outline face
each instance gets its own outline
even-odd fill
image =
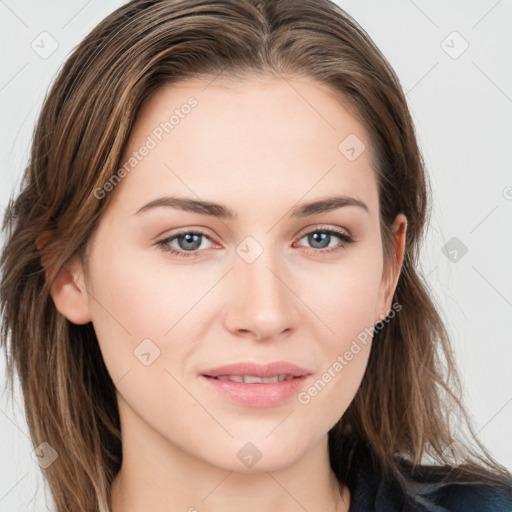
[[[145,103],[137,119],[123,159],[127,169],[119,183],[105,189],[114,196],[89,245],[87,273],[76,280],[84,284],[80,298],[60,307],[73,322],[92,321],[108,371],[116,386],[122,421],[143,436],[157,439],[164,450],[178,450],[227,470],[245,471],[241,455],[261,453],[258,470],[275,470],[290,465],[322,440],[347,409],[361,383],[372,344],[361,335],[388,313],[397,275],[387,272],[383,261],[377,185],[368,149],[369,135],[326,87],[303,77],[287,81],[277,79],[240,81],[227,84],[188,81],[162,88]],[[241,362],[265,364],[278,361],[298,365],[308,376],[285,384],[213,382],[203,374],[216,367]],[[233,216],[221,216],[221,207],[184,209],[165,200],[143,207],[164,196],[220,204]],[[301,207],[335,197],[350,198],[335,208]]]

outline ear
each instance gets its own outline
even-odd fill
[[[82,263],[78,255],[60,269],[50,291],[52,298],[57,310],[73,323],[78,324],[86,324],[92,320],[89,307],[88,295],[85,287],[83,275],[84,275]],[[40,250],[44,247],[51,236],[47,231],[37,238],[36,245]],[[43,249],[41,261],[44,268],[51,258],[51,254]]]
[[[385,262],[383,272],[382,278],[379,290],[379,298],[377,311],[378,315],[375,319],[374,324],[382,320],[388,315],[392,305],[392,299],[395,292],[402,267],[403,260],[405,252],[407,225],[407,218],[401,213],[396,217],[392,227],[393,241],[392,257],[389,262]]]

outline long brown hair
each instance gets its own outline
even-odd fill
[[[365,126],[370,136],[379,191],[382,237],[386,262],[392,258],[391,224],[400,211],[408,218],[405,259],[394,298],[403,309],[376,334],[366,372],[354,400],[329,434],[330,463],[340,482],[344,482],[343,462],[360,440],[370,443],[384,472],[396,478],[405,491],[411,492],[399,462],[407,459],[414,469],[427,456],[451,475],[465,481],[486,482],[500,488],[510,482],[510,473],[494,459],[476,437],[461,401],[461,387],[447,333],[424,279],[418,271],[419,248],[428,219],[430,189],[405,96],[393,70],[367,34],[346,12],[328,0],[133,0],[109,15],[78,45],[64,65],[45,100],[34,134],[30,157],[18,195],[10,199],[2,228],[7,235],[1,261],[3,272],[1,285],[2,345],[7,354],[8,381],[12,389],[14,369],[21,382],[27,420],[34,446],[46,441],[58,454],[57,460],[43,471],[59,512],[71,510],[110,510],[110,486],[122,463],[121,432],[114,385],[104,364],[92,324],[74,325],[55,309],[49,290],[60,268],[76,254],[84,258],[87,243],[114,195],[110,192],[100,201],[94,192],[115,175],[137,114],[144,100],[161,85],[195,77],[212,79],[222,73],[234,79],[251,73],[281,78],[301,74],[331,87]],[[469,427],[469,441],[454,434],[453,418],[459,418]],[[36,238],[42,233],[52,233],[44,250],[36,248]],[[462,448],[463,464],[453,464],[454,447]]]

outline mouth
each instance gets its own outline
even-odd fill
[[[270,377],[263,377],[243,375],[227,375],[217,376],[203,375],[206,377],[218,380],[227,380],[233,382],[243,383],[248,384],[257,384],[274,383],[281,382],[294,379],[300,377],[289,375],[277,375]]]
[[[235,363],[225,365],[202,372],[203,376],[210,377],[222,380],[231,380],[235,382],[256,383],[269,383],[280,382],[294,378],[309,375],[310,371],[297,365],[283,361],[279,361],[263,364],[246,361]]]
[[[311,372],[298,366],[289,363],[279,362],[263,365],[247,362],[223,366],[200,374],[203,380],[209,384],[209,388],[233,403],[247,407],[261,408],[266,407],[275,407],[285,403],[303,387]]]
[[[207,390],[212,390],[215,394],[230,403],[245,407],[256,408],[266,408],[277,407],[285,404],[304,387],[308,376],[288,377],[290,378],[279,381],[279,376],[266,378],[262,378],[250,376],[219,376],[224,378],[201,376],[202,381],[208,386]],[[251,382],[245,382],[246,379]]]

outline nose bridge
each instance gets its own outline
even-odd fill
[[[232,314],[228,316],[231,320],[230,329],[251,331],[260,338],[268,338],[294,326],[298,317],[295,310],[296,306],[293,293],[289,288],[289,274],[278,250],[249,237],[238,246],[232,276],[232,285],[229,308]]]

